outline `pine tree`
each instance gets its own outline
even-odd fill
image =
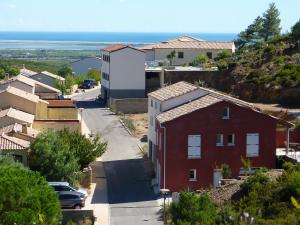
[[[281,21],[279,17],[280,13],[278,9],[276,7],[275,3],[271,3],[269,6],[269,8],[263,15],[262,33],[261,34],[266,42],[270,37],[271,37],[279,35],[281,30],[280,23]]]

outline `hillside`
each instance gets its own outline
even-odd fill
[[[300,106],[300,44],[289,35],[283,35],[270,40],[266,42],[260,42],[246,48],[231,57],[225,58],[218,61],[219,69],[227,71],[227,76],[233,77],[235,81],[234,84],[227,91],[247,101],[269,103],[278,103],[283,105]]]

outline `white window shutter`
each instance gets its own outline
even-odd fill
[[[188,138],[188,158],[191,159],[197,158],[201,158],[201,135],[189,135]]]
[[[247,144],[246,155],[249,157],[254,157],[259,156],[259,134],[257,133],[248,133],[247,136]]]

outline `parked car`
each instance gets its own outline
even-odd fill
[[[68,182],[48,182],[49,185],[53,187],[55,191],[59,193],[59,192],[66,191],[71,191],[79,193],[85,197],[83,198],[87,198],[88,194],[86,190],[84,189],[80,189],[82,188],[77,189],[71,186],[70,185]]]
[[[58,197],[61,205],[61,208],[69,208],[80,209],[84,207],[85,205],[85,200],[86,198],[80,193],[72,191],[62,191],[58,193]]]
[[[95,88],[93,87],[97,84],[96,83],[95,79],[87,79],[85,80],[84,80],[83,84],[81,86],[82,89],[88,89]]]

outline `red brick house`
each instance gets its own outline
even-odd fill
[[[181,105],[161,113],[156,117],[157,150],[156,159],[156,176],[158,187],[170,189],[172,192],[184,190],[188,188],[194,190],[215,185],[215,187],[220,179],[221,174],[219,168],[224,163],[229,165],[233,176],[239,175],[242,167],[241,161],[241,157],[251,159],[251,167],[261,167],[274,168],[276,160],[276,127],[278,123],[289,128],[291,124],[261,112],[250,104],[240,100],[206,89],[207,94],[197,99]]]

